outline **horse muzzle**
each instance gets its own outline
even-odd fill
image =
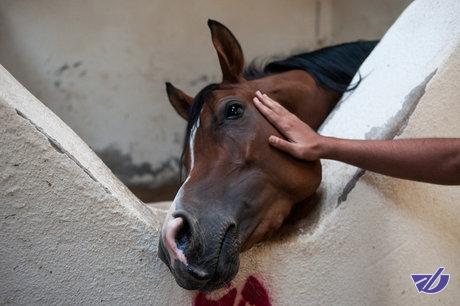
[[[239,263],[239,246],[236,227],[235,223],[222,221],[215,216],[199,221],[190,216],[190,214],[184,211],[176,211],[164,224],[159,244],[158,257],[168,266],[179,285],[184,288],[190,290],[195,290],[208,291],[220,288],[232,280],[238,271]]]

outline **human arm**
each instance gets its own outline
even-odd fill
[[[432,138],[385,140],[352,140],[321,136],[278,103],[267,96],[257,92],[253,102],[259,110],[286,138],[285,140],[276,136],[270,136],[269,141],[271,145],[300,159],[310,161],[320,159],[330,159],[339,161],[359,167],[363,169],[394,177],[438,184],[453,185],[460,185],[460,139],[449,138]]]

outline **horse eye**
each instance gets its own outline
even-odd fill
[[[244,109],[242,105],[238,103],[231,103],[226,107],[225,114],[225,119],[228,120],[235,120],[241,118],[242,114],[243,116]]]

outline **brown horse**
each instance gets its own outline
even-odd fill
[[[222,287],[236,275],[239,265],[239,253],[268,237],[281,226],[295,204],[303,202],[314,194],[321,181],[321,162],[302,162],[270,147],[267,140],[270,135],[279,135],[278,131],[258,112],[252,102],[256,90],[260,90],[274,98],[312,127],[317,129],[349,86],[352,79],[361,64],[375,46],[376,42],[364,42],[350,43],[301,54],[268,64],[262,72],[252,69],[244,71],[244,61],[242,49],[233,34],[224,25],[209,19],[212,41],[217,53],[223,76],[222,83],[208,85],[193,98],[168,83],[166,87],[169,100],[175,109],[188,123],[182,160],[186,170],[187,176],[176,196],[164,223],[159,246],[159,256],[169,267],[179,285],[187,289],[211,290]]]

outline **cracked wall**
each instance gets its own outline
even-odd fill
[[[389,118],[387,120],[384,126],[374,126],[364,135],[364,139],[392,139],[402,134],[407,124],[410,117],[416,108],[420,100],[425,93],[425,89],[428,84],[436,73],[436,70],[431,73],[418,85],[411,90],[409,94],[405,97],[400,109],[396,114]],[[348,195],[356,185],[358,181],[366,172],[362,169],[357,169],[355,173],[352,177],[346,184],[339,196],[337,200],[337,207],[343,202],[346,201]]]

